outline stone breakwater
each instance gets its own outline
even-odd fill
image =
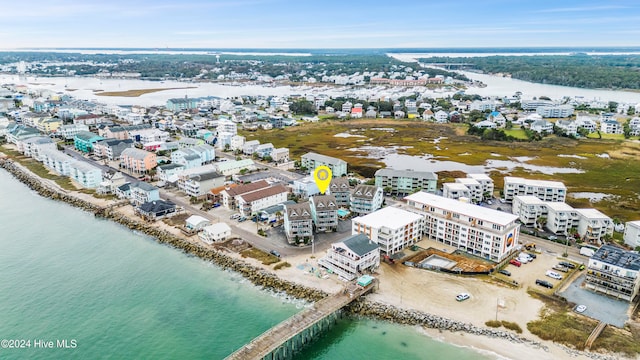
[[[164,230],[152,226],[148,224],[133,220],[109,207],[104,208],[76,197],[71,194],[62,192],[43,183],[42,179],[19,166],[9,159],[0,158],[0,166],[10,173],[17,179],[42,196],[51,199],[61,201],[94,214],[98,217],[116,222],[130,229],[147,235],[154,238],[160,243],[165,244],[181,250],[185,253],[209,261],[226,270],[237,272],[257,286],[276,291],[285,293],[296,298],[311,301],[317,301],[327,296],[325,292],[300,285],[280,278],[273,273],[217,251],[200,247]],[[511,332],[479,327],[469,324],[418,311],[402,309],[393,306],[370,301],[363,299],[359,299],[345,308],[345,313],[357,316],[361,316],[408,325],[415,325],[454,332],[465,332],[471,334],[503,339],[515,343],[524,343],[548,351],[548,347],[539,342],[528,339]],[[613,360],[617,358],[588,352],[581,352],[564,347],[565,351],[571,354],[581,354],[596,360]]]
[[[107,219],[118,223],[130,229],[150,236],[160,243],[168,245],[181,250],[185,253],[210,261],[223,269],[237,272],[257,286],[285,293],[296,298],[311,301],[317,301],[329,295],[325,292],[300,285],[280,278],[273,273],[217,251],[200,247],[164,230],[152,226],[148,224],[133,220],[109,207],[103,208],[67,193],[63,193],[44,184],[40,178],[25,170],[8,159],[0,159],[0,166],[9,172],[17,179],[42,196],[51,199],[65,202],[73,206],[93,213],[98,217]]]

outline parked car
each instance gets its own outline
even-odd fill
[[[511,274],[508,270],[502,269],[503,270],[499,270],[499,273],[507,276],[511,276]]]
[[[270,254],[275,256],[279,258],[281,257],[281,255],[278,251],[274,250],[272,250],[271,249]]]
[[[457,301],[462,301],[466,300],[470,298],[470,295],[466,293],[462,293],[456,296],[456,298]]]
[[[237,214],[232,214],[230,217],[231,220],[234,220],[240,218],[241,215],[236,213]]]
[[[557,236],[553,235],[549,236],[548,235],[548,239],[554,241],[552,240],[556,240],[558,239]]]
[[[585,305],[578,305],[577,307],[576,305],[575,311],[578,313],[583,313],[587,308],[587,306]]]
[[[564,261],[560,261],[562,262],[559,262],[559,265],[566,267],[570,269],[575,269],[576,267],[576,265],[572,263]]]
[[[521,262],[515,259],[513,259],[509,261],[509,263],[515,266],[519,267],[523,264]]]
[[[219,203],[214,203],[213,206],[213,208],[216,208],[221,206],[221,204]]]
[[[561,280],[562,278],[562,276],[558,273],[554,271],[550,270],[547,270],[545,274],[547,276],[557,280]]]
[[[565,266],[563,266],[559,264],[555,265],[554,265],[552,269],[567,273],[569,270],[569,268]]]
[[[492,205],[494,203],[490,200],[488,200],[485,202],[489,205]]]
[[[535,259],[537,258],[537,255],[533,253],[526,253],[530,258]]]
[[[247,220],[247,218],[243,216],[242,216],[236,221],[241,222],[243,222]]]
[[[536,284],[547,288],[552,289],[554,285],[549,282],[544,280],[537,279],[536,282]]]

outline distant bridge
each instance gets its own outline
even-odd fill
[[[337,321],[343,308],[361,296],[371,291],[375,285],[375,281],[366,287],[362,287],[354,284],[337,294],[328,297],[315,303],[308,309],[291,317],[268,330],[250,342],[227,357],[226,360],[244,360],[249,359],[282,360],[289,359],[304,346],[315,340],[320,333],[327,330]]]

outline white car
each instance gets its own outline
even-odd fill
[[[546,272],[546,276],[550,277],[557,280],[561,280],[562,278],[562,276],[558,273],[554,271],[549,270]]]
[[[466,300],[470,298],[470,295],[466,293],[462,293],[456,296],[456,300],[460,302]]]
[[[584,305],[578,305],[577,307],[576,305],[575,311],[578,313],[582,313],[588,308]]]

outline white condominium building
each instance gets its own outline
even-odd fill
[[[585,242],[598,244],[602,243],[603,237],[606,235],[613,235],[613,227],[614,225],[612,219],[596,209],[575,209],[578,215],[578,223],[577,232]]]
[[[418,214],[394,207],[386,207],[372,213],[352,219],[352,234],[364,234],[379,245],[381,251],[391,255],[420,240],[423,230],[423,217]]]
[[[473,179],[477,181],[482,185],[482,189],[484,198],[489,199],[493,197],[494,187],[494,183],[492,179],[488,175],[481,173],[470,173],[472,174],[467,174],[467,178]]]
[[[534,180],[517,177],[504,177],[504,181],[503,198],[508,202],[512,202],[515,195],[530,195],[535,196],[544,201],[557,202],[564,202],[566,199],[567,188],[562,182],[541,180]]]
[[[470,198],[472,202],[477,203],[482,202],[484,197],[483,198],[484,189],[481,183],[475,179],[469,178],[456,178],[455,183],[464,185],[468,189]]]
[[[466,199],[468,203],[471,198],[471,191],[464,184],[458,183],[443,183],[443,197],[456,200],[459,199]]]
[[[623,238],[625,243],[633,248],[640,246],[640,221],[630,221],[625,224],[625,229]]]
[[[539,218],[547,215],[547,209],[546,205],[547,203],[534,196],[515,196],[513,200],[512,211],[513,214],[518,216],[523,225],[531,227],[536,225]]]
[[[547,218],[546,227],[549,231],[559,235],[569,235],[572,228],[578,228],[578,215],[576,209],[563,202],[546,202],[547,214]]]
[[[502,260],[508,255],[515,251],[518,243],[520,225],[516,222],[517,216],[488,208],[458,201],[423,192],[419,192],[405,197],[407,204],[424,213],[425,221],[424,226],[425,236],[448,245],[454,246],[469,253],[498,262]]]

